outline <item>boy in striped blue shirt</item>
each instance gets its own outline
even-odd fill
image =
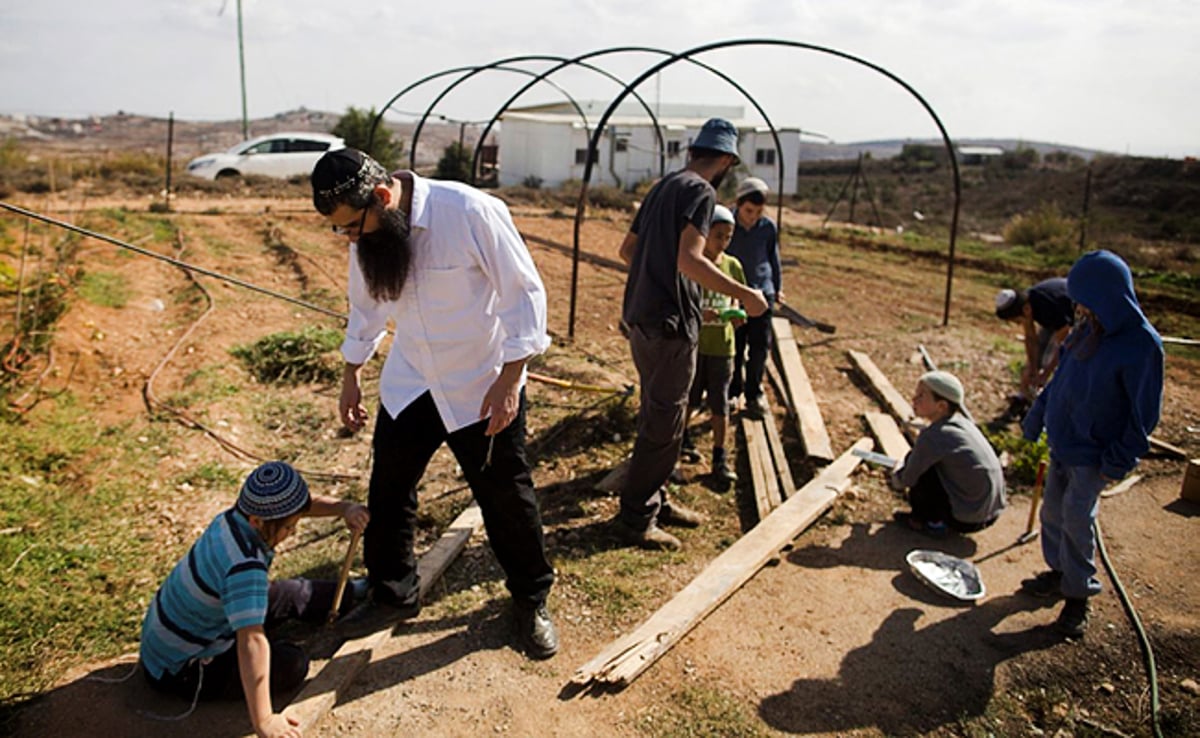
[[[297,687],[307,675],[308,658],[297,645],[269,641],[263,627],[291,617],[317,621],[324,619],[333,605],[334,582],[293,579],[269,583],[267,573],[277,545],[294,533],[300,518],[340,515],[351,530],[361,532],[370,518],[366,507],[349,501],[311,496],[303,477],[287,463],[276,461],[260,465],[244,482],[235,506],[218,515],[162,584],[144,618],[139,658],[146,678],[153,688],[192,700],[244,694],[255,733],[268,738],[300,736],[296,721],[273,711],[270,695]],[[352,595],[343,606],[349,608],[356,597]]]

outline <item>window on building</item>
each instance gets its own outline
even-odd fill
[[[575,165],[584,165],[587,161],[587,156],[588,148],[579,148],[575,150]],[[593,151],[592,160],[592,164],[598,163],[598,153]]]
[[[615,152],[620,153],[628,151],[628,138],[622,137],[617,137],[615,144]]]
[[[667,152],[668,156],[679,156],[681,149],[681,141],[677,140],[667,141]]]
[[[756,149],[755,158],[756,165],[766,165],[770,166],[776,164],[776,151],[773,149]]]

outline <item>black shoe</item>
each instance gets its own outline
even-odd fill
[[[1066,598],[1065,603],[1054,625],[1056,630],[1062,635],[1068,638],[1078,639],[1084,636],[1089,621],[1089,604],[1087,598]]]
[[[545,603],[532,603],[513,601],[513,618],[514,636],[519,646],[531,659],[548,659],[557,653],[559,645],[558,635]]]
[[[419,588],[415,588],[402,594],[398,590],[398,582],[391,580],[380,580],[375,582],[372,588],[372,598],[375,603],[395,609],[397,618],[404,620],[416,617],[421,612],[421,605],[419,601]]]
[[[672,484],[681,485],[687,485],[687,480],[679,466],[677,465],[672,470],[667,481]]]
[[[729,465],[727,456],[724,447],[714,451],[712,466],[713,475],[724,482],[730,484],[736,483],[738,477],[733,468]]]
[[[1046,570],[1033,577],[1021,581],[1021,592],[1040,598],[1052,598],[1056,599],[1062,596],[1060,588],[1063,573],[1053,570]]]

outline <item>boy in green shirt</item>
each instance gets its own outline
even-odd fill
[[[732,377],[735,348],[734,329],[744,322],[744,313],[739,317],[731,317],[729,313],[735,310],[732,297],[705,289],[701,294],[702,324],[699,335],[696,370],[689,394],[687,419],[698,409],[705,394],[710,411],[713,434],[713,454],[712,471],[715,477],[728,484],[735,482],[737,477],[726,450],[726,443],[730,402],[728,392]],[[745,278],[741,263],[734,257],[724,253],[732,237],[734,222],[733,213],[724,206],[716,204],[703,254],[731,279],[744,284]]]

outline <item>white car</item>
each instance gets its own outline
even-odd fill
[[[346,147],[343,138],[327,134],[298,132],[282,132],[252,139],[241,143],[224,152],[208,154],[192,160],[187,166],[187,173],[208,179],[213,179],[253,174],[284,178],[310,174],[314,165],[324,152]]]

